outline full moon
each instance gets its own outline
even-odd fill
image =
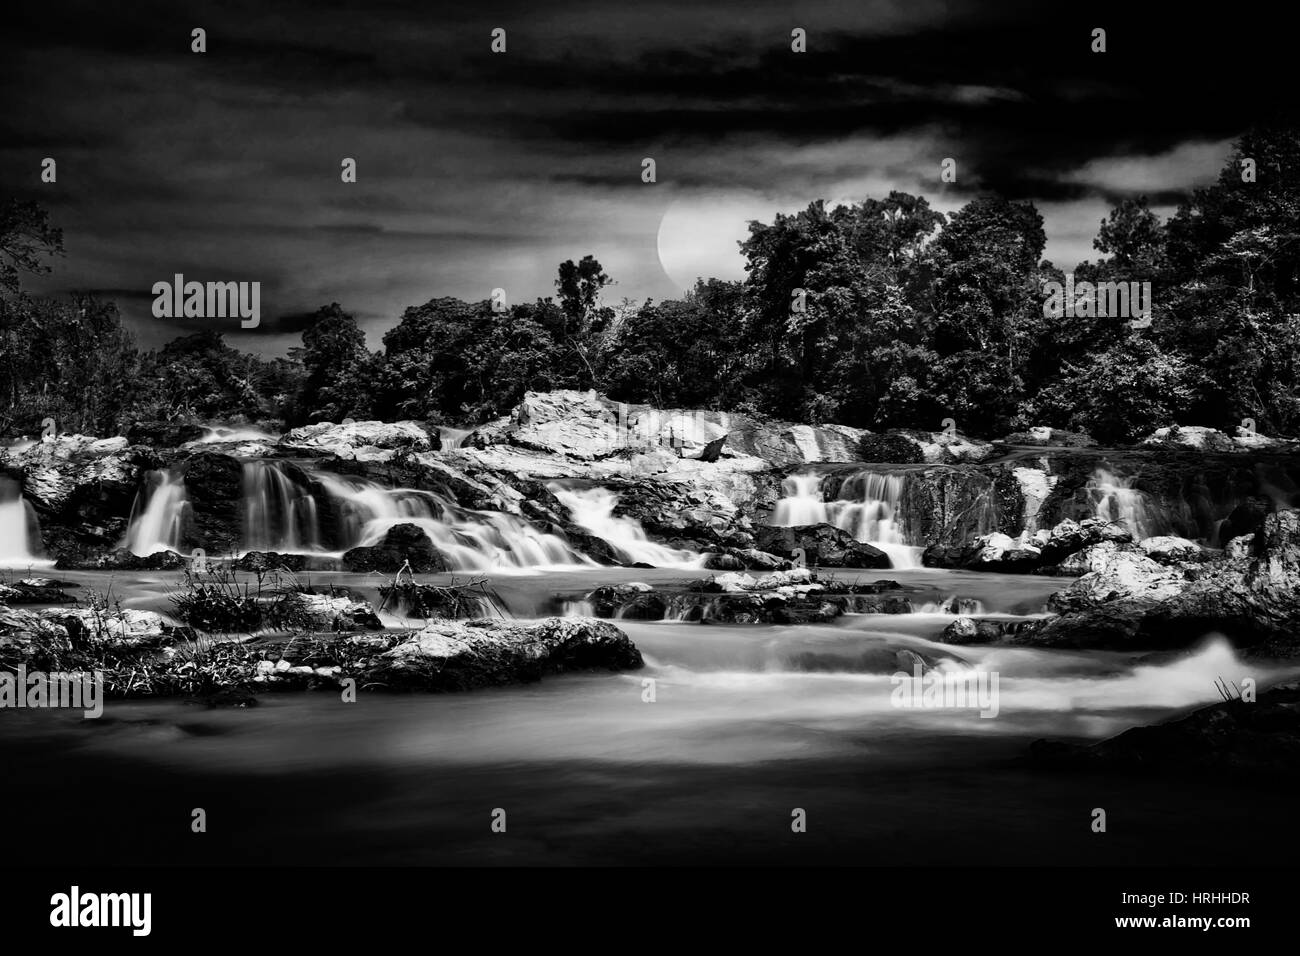
[[[664,213],[658,229],[657,252],[663,272],[683,293],[693,288],[697,278],[714,278],[734,280],[743,278],[745,261],[737,244],[748,237],[748,220],[767,219],[773,215],[770,205],[756,198],[731,197],[725,199],[675,200]]]

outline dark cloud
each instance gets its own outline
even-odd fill
[[[0,80],[8,107],[0,113],[0,182],[9,193],[44,201],[67,234],[69,254],[42,288],[117,288],[123,310],[150,342],[165,333],[134,289],[175,273],[263,281],[266,334],[231,333],[251,348],[282,348],[304,316],[333,299],[364,316],[372,339],[408,305],[438,294],[476,296],[499,284],[525,299],[548,293],[556,262],[591,251],[617,274],[620,295],[662,298],[675,292],[655,255],[658,222],[676,197],[727,207],[737,192],[770,198],[772,212],[819,198],[862,197],[862,190],[909,189],[949,207],[986,188],[1040,203],[1048,220],[1049,256],[1063,265],[1088,252],[1100,208],[1139,193],[1168,208],[1222,165],[1228,143],[1254,120],[1292,108],[1289,35],[1263,11],[1205,18],[1191,5],[910,0],[713,3],[661,0],[622,7],[576,0],[547,4],[485,1],[451,10],[418,2],[136,2],[124,5],[56,1],[9,10],[0,45]],[[47,154],[59,159],[59,183],[39,183],[39,162]],[[936,168],[944,156],[958,160],[958,183],[940,185]],[[657,159],[659,183],[648,188],[639,181],[641,157]],[[791,54],[788,35],[794,26],[808,30],[808,54]],[[488,33],[498,25],[508,30],[508,53],[492,55]],[[339,183],[339,161],[357,158],[359,182]],[[190,53],[190,30],[207,29],[209,53]],[[1092,28],[1107,29],[1107,53],[1089,52]]]

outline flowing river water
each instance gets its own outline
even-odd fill
[[[646,658],[643,671],[554,676],[536,684],[443,695],[363,693],[351,704],[334,691],[263,694],[254,709],[221,709],[183,701],[110,701],[98,721],[64,711],[9,710],[0,717],[6,781],[0,812],[13,825],[42,819],[40,853],[99,863],[555,864],[560,863],[1129,864],[1230,863],[1248,846],[1272,846],[1280,856],[1300,846],[1289,792],[1228,776],[1177,777],[1038,769],[1025,760],[1030,742],[1045,737],[1091,742],[1216,701],[1215,678],[1252,676],[1263,686],[1297,673],[1241,660],[1224,639],[1207,634],[1191,652],[1173,655],[943,645],[939,639],[955,605],[1010,619],[1041,615],[1060,578],[917,569],[895,517],[868,502],[832,507],[828,518],[890,548],[894,569],[851,572],[860,581],[892,580],[909,590],[915,614],[848,614],[829,624],[790,626],[617,620]],[[497,593],[502,613],[523,621],[574,610],[594,586],[637,582],[664,589],[707,575],[694,556],[648,542],[635,523],[613,518],[607,495],[568,496],[572,513],[628,555],[668,565],[655,568],[602,568],[504,515],[486,519],[425,496],[394,494],[340,479],[331,491],[355,498],[356,540],[371,540],[396,521],[414,519],[433,539],[456,543],[463,563]],[[963,667],[998,676],[996,716],[971,708],[899,708],[878,651],[903,648],[959,659]],[[168,612],[176,573],[57,572],[82,590],[109,591],[128,606]],[[278,540],[311,549],[311,521],[278,480],[254,474],[265,523],[282,522]],[[147,497],[131,530],[141,543],[170,535],[168,516]],[[380,576],[309,571],[311,584],[346,584],[377,602]],[[777,509],[779,521],[803,522],[816,507],[808,487],[794,487]],[[159,474],[148,492],[182,508],[183,492]],[[1107,808],[1109,832],[1091,832],[1092,811]],[[206,810],[208,833],[190,833],[191,811]],[[490,829],[496,810],[506,811],[506,833]],[[807,832],[792,831],[792,813],[806,813]],[[502,542],[527,559],[502,559]],[[427,575],[432,584],[465,576]],[[5,520],[18,524],[20,500]]]

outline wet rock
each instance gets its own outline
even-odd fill
[[[540,680],[546,674],[591,670],[629,670],[643,667],[642,655],[623,632],[610,623],[586,618],[550,618],[529,626],[503,621],[441,622],[428,625],[381,654],[375,665],[364,668],[364,685],[380,684],[388,688],[445,691]]]
[[[746,549],[734,548],[721,553],[710,553],[705,555],[703,567],[712,570],[736,571],[743,570],[774,571],[789,568],[790,562],[775,555],[752,548]]]
[[[342,559],[344,568],[349,571],[364,572],[396,573],[408,565],[413,573],[434,573],[448,570],[447,562],[422,529],[412,524],[399,524],[389,529],[380,545],[354,548],[346,552]]]
[[[1300,773],[1300,682],[1293,681],[1261,691],[1254,703],[1236,699],[1203,707],[1183,717],[1152,726],[1133,728],[1100,743],[1085,746],[1049,740],[1034,741],[1029,752],[1033,763],[1044,768],[1113,768],[1128,771],[1151,771],[1196,774],[1201,779],[1207,771],[1222,774],[1250,773],[1263,775],[1269,779],[1291,778]]]
[[[161,551],[145,556],[138,556],[126,549],[117,549],[107,553],[80,557],[63,557],[56,562],[55,568],[61,570],[108,570],[141,571],[175,570],[187,567],[188,563],[186,558],[173,551]]]
[[[1158,428],[1154,433],[1143,440],[1142,444],[1148,447],[1181,448],[1209,451],[1230,452],[1238,450],[1237,444],[1227,435],[1213,428],[1198,426],[1175,426]]]
[[[305,626],[315,630],[334,631],[383,630],[383,624],[372,606],[367,602],[355,600],[349,597],[301,593],[288,596],[286,613]]]
[[[797,551],[802,550],[804,561],[810,566],[838,568],[887,568],[892,567],[887,554],[872,546],[858,541],[847,532],[828,523],[794,527],[760,527],[755,534],[755,545],[760,550],[787,559],[794,559]]]
[[[401,453],[423,452],[440,446],[437,432],[431,433],[418,422],[410,421],[390,422],[364,421],[344,424],[322,423],[295,428],[281,438],[281,448],[289,454],[307,454],[330,455],[346,460],[375,461],[389,461]]]
[[[891,430],[881,434],[865,434],[859,441],[858,451],[862,461],[888,463],[940,463],[979,462],[991,457],[996,449],[990,443],[942,432],[927,432],[912,430]]]
[[[63,628],[74,643],[88,641],[106,641],[131,646],[157,642],[172,630],[158,613],[139,609],[65,608],[52,608],[39,612],[40,617]]]
[[[1064,591],[1053,594],[1049,599],[1049,607],[1059,613],[1067,613],[1086,609],[1111,601],[1129,598],[1155,602],[1178,595],[1188,583],[1186,577],[1179,571],[1168,568],[1142,554],[1126,551],[1111,551],[1105,553],[1097,570],[1090,571],[1078,579]]]
[[[183,533],[181,544],[184,551],[202,547],[210,556],[238,553],[243,535],[244,510],[243,463],[230,455],[206,452],[191,457],[185,465],[184,478],[189,504],[189,519]],[[294,468],[294,477],[302,478],[301,472]]]
[[[637,620],[663,620],[666,614],[667,604],[663,596],[643,584],[607,585],[586,594],[586,599],[591,605],[595,616],[601,618],[623,618]]]
[[[1088,518],[1081,521],[1064,519],[1052,528],[1048,537],[1041,549],[1041,561],[1044,566],[1056,565],[1072,554],[1079,552],[1092,545],[1105,541],[1123,544],[1132,542],[1132,534],[1123,526],[1098,518]]]
[[[1049,599],[1049,604],[1063,616],[1030,624],[1010,639],[1016,643],[1068,647],[1132,647],[1173,648],[1189,646],[1211,631],[1219,632],[1262,656],[1289,657],[1300,655],[1300,521],[1300,512],[1289,510],[1268,515],[1247,548],[1239,540],[1225,555],[1210,561],[1173,568],[1162,565],[1139,553],[1117,550],[1103,555],[1101,565]]]
[[[316,560],[312,556],[299,554],[284,554],[266,551],[250,551],[235,560],[231,565],[235,570],[248,571],[278,571],[299,572],[316,565]]]
[[[1208,557],[1204,549],[1196,542],[1189,539],[1176,536],[1154,536],[1138,541],[1138,547],[1149,557],[1162,564],[1170,565],[1200,561]]]
[[[1039,426],[1010,434],[1003,439],[1004,443],[1011,445],[1022,445],[1085,448],[1097,447],[1098,443],[1086,433],[1057,429],[1045,426]]]
[[[142,444],[157,448],[174,448],[203,438],[207,431],[203,425],[156,421],[150,422],[135,422],[128,427],[126,438],[131,445]]]

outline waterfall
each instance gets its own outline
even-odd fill
[[[472,429],[460,429],[447,426],[439,426],[440,447],[444,450],[454,449],[462,447],[461,444],[466,437],[472,433]]]
[[[38,560],[37,553],[40,549],[40,535],[38,519],[32,506],[22,495],[17,482],[5,476],[0,476],[0,564],[23,566]]]
[[[591,565],[595,563],[574,550],[558,536],[542,532],[523,518],[505,513],[466,509],[436,493],[413,489],[389,489],[361,479],[322,474],[316,478],[334,502],[340,515],[339,536],[344,548],[378,545],[393,526],[406,523],[420,527],[444,556],[453,571],[500,571]]]
[[[549,489],[569,511],[573,521],[588,532],[606,541],[626,564],[647,564],[656,567],[691,568],[700,566],[701,556],[689,551],[673,549],[649,541],[639,522],[632,518],[612,514],[619,500],[616,494],[602,487],[575,489],[555,485]]]
[[[771,524],[778,526],[793,526],[821,523],[830,523],[852,534],[856,540],[872,545],[888,555],[894,569],[921,568],[920,554],[925,548],[908,541],[904,525],[903,497],[906,487],[905,475],[863,471],[843,483],[838,500],[823,502],[819,477],[815,472],[792,475],[784,480],[782,486],[784,497],[778,501]]]
[[[772,523],[777,526],[799,526],[823,523],[828,523],[830,519],[820,491],[820,476],[810,473],[792,475],[784,479],[782,483],[783,497],[778,501]]]
[[[255,428],[249,427],[234,428],[220,425],[204,426],[205,430],[204,434],[198,441],[202,444],[240,442],[264,441],[273,442],[278,441],[279,437]]]
[[[322,551],[317,504],[310,488],[296,481],[281,462],[245,462],[243,469],[244,527],[243,545],[245,549],[255,551],[274,551],[282,553],[312,553]]]
[[[183,478],[179,472],[170,470],[152,470],[147,473],[144,485],[137,493],[131,512],[126,535],[120,546],[139,556],[145,556],[165,550],[180,551],[183,531],[189,507]]]
[[[1169,515],[1159,502],[1154,502],[1143,492],[1133,487],[1138,476],[1121,476],[1104,467],[1097,467],[1089,479],[1085,489],[1093,502],[1096,517],[1116,523],[1126,528],[1137,541],[1155,535],[1191,533],[1195,537],[1195,523],[1189,514]],[[1183,502],[1181,511],[1187,511]]]

